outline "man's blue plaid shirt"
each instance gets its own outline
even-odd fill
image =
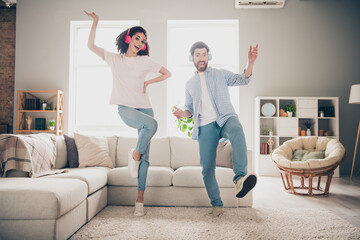
[[[250,82],[252,75],[248,78],[245,77],[245,73],[239,74],[235,74],[227,70],[221,69],[216,69],[209,67],[205,70],[205,78],[210,97],[215,111],[218,117],[216,121],[221,128],[231,116],[237,116],[233,107],[231,103],[230,96],[228,89],[229,86],[233,86],[246,85]],[[193,139],[198,139],[199,114],[199,110],[201,98],[201,86],[199,74],[196,71],[195,74],[186,84],[186,91],[185,108],[191,113],[194,120],[194,126],[192,134]]]

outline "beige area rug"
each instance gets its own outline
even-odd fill
[[[108,206],[94,218],[71,237],[71,239],[154,239],[161,240],[175,239],[177,240],[186,239],[289,239],[293,240],[298,239],[360,239],[360,229],[352,225],[329,211],[322,209],[299,208],[289,209],[266,209],[244,208],[225,208],[225,213],[218,218],[214,218],[206,215],[210,208],[172,207],[147,207],[145,217],[133,217],[133,207],[112,206]]]

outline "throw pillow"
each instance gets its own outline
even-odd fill
[[[73,137],[66,135],[64,135],[65,142],[66,146],[67,154],[67,160],[69,168],[78,168],[79,166],[78,152],[77,147],[75,143],[75,139]]]
[[[296,149],[293,153],[293,157],[291,161],[306,161],[310,159],[323,159],[325,158],[325,154],[324,151],[320,151],[310,152],[306,150],[298,149]]]
[[[106,137],[102,137],[88,136],[75,133],[74,136],[75,142],[78,150],[79,158],[79,168],[88,167],[93,167],[98,166],[105,167],[114,168],[114,165],[110,157],[109,153],[109,149]]]
[[[229,140],[228,140],[221,142],[218,144],[217,151],[216,162],[216,166],[222,167],[233,168],[232,161],[232,149],[231,144]]]

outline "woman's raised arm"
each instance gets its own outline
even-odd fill
[[[104,49],[95,45],[95,38],[97,25],[99,20],[99,16],[94,13],[95,12],[89,13],[85,11],[84,12],[84,13],[93,19],[93,23],[91,29],[88,40],[88,48],[103,59],[105,58]]]

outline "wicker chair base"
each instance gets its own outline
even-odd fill
[[[327,196],[329,194],[329,190],[332,178],[334,171],[345,158],[347,154],[344,154],[343,158],[338,162],[334,164],[329,166],[316,169],[293,169],[284,167],[278,164],[273,160],[271,154],[271,158],[276,166],[278,167],[282,180],[285,190],[289,190],[288,191],[293,194],[300,195],[314,196],[319,195]],[[294,186],[293,176],[300,176],[300,186]],[[327,177],[326,181],[325,188],[321,188],[321,177]],[[317,186],[313,188],[313,179],[318,177]],[[308,189],[307,193],[301,193],[295,189]],[[305,178],[308,178],[308,186],[305,186]]]
[[[279,170],[285,190],[288,190],[288,192],[294,194],[299,195],[316,196],[321,195],[326,196],[328,195],[331,182],[334,171],[327,172],[322,174],[303,174],[291,173],[281,170]],[[294,186],[293,175],[301,177],[300,178],[300,186]],[[324,188],[321,187],[321,177],[323,176],[327,177],[326,183]],[[307,193],[303,193],[295,190],[297,189],[308,189]],[[313,179],[315,178],[318,177],[317,184],[316,186],[313,186]],[[307,186],[305,186],[305,178],[308,178],[308,182]]]

